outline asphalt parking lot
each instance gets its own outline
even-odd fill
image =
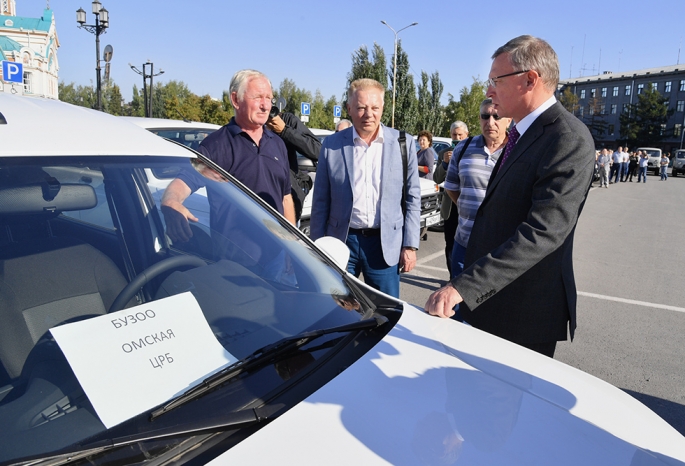
[[[648,175],[647,183],[630,182],[614,184],[607,189],[593,186],[577,227],[574,252],[574,263],[578,293],[578,325],[574,341],[561,342],[557,347],[555,359],[592,374],[624,390],[641,401],[685,435],[685,279],[685,231],[685,179],[669,177],[664,183],[656,176]],[[428,240],[421,243],[416,270],[402,276],[401,297],[411,303],[423,307],[430,293],[443,285],[448,277],[444,255],[444,241],[442,232],[428,231]]]

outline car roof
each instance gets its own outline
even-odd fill
[[[195,157],[194,153],[186,148],[164,140],[125,120],[102,112],[69,104],[56,100],[0,93],[0,142],[0,156],[59,156],[64,155],[81,156],[104,155],[127,156],[166,156]]]
[[[156,118],[130,117],[119,117],[125,120],[135,124],[143,128],[148,129],[209,129],[216,130],[222,127],[219,125],[209,123],[180,120]]]
[[[312,133],[313,134],[317,136],[325,136],[330,135],[334,133],[334,131],[329,130],[325,129],[313,128],[309,128]]]

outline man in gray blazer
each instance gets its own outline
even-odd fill
[[[365,282],[391,296],[399,297],[400,273],[412,270],[415,265],[420,236],[420,190],[415,143],[413,137],[407,135],[407,191],[405,197],[406,213],[403,213],[402,194],[404,187],[404,171],[398,131],[384,126],[380,122],[383,111],[384,87],[373,79],[360,79],[351,83],[348,94],[347,110],[354,126],[329,136],[325,139],[320,153],[311,212],[311,238],[315,240],[323,236],[333,236],[345,242],[351,251],[347,270],[357,277],[363,273]]]
[[[594,144],[587,127],[558,103],[554,96],[559,77],[558,59],[553,49],[543,40],[529,36],[521,36],[510,41],[495,52],[489,78],[487,96],[491,97],[500,115],[513,118],[515,125],[509,133],[509,141],[493,172],[485,197],[479,209],[467,247],[464,272],[429,297],[425,309],[431,314],[446,318],[454,314],[453,307],[459,303],[464,320],[473,326],[552,357],[558,340],[566,340],[568,328],[572,339],[576,325],[576,290],[572,262],[572,252],[574,232],[591,184],[594,166]]]

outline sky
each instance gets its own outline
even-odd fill
[[[259,1],[211,0],[100,0],[109,13],[111,27],[101,37],[101,52],[108,43],[114,49],[110,75],[128,102],[134,85],[142,88],[142,77],[130,69],[129,62],[140,69],[147,60],[153,61],[155,71],[163,68],[164,74],[155,78],[155,82],[182,81],[196,94],[220,98],[235,71],[246,68],[256,69],[266,74],[276,88],[286,77],[313,94],[318,88],[326,99],[333,95],[340,100],[344,91],[353,53],[365,44],[370,50],[376,41],[385,51],[390,64],[396,35],[381,20],[398,30],[414,22],[419,24],[399,32],[416,84],[422,70],[431,73],[438,71],[444,85],[443,102],[447,102],[448,92],[458,98],[460,90],[471,85],[474,77],[484,80],[488,77],[492,52],[517,35],[528,34],[547,39],[559,56],[561,78],[596,75],[604,71],[622,72],[685,63],[684,29],[676,27],[676,18],[682,18],[682,0],[663,0],[652,3],[579,0],[572,2],[529,1],[525,2],[425,0],[419,2],[375,0],[328,1],[324,0]],[[90,0],[16,0],[17,16],[39,17],[48,3],[54,12],[60,46],[58,53],[60,82],[90,85],[95,81],[95,36],[77,27],[76,10],[80,7],[87,11],[89,25],[94,23]]]

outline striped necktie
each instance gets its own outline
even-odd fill
[[[500,164],[500,168],[504,165],[509,155],[512,151],[520,135],[518,131],[514,125],[510,130],[508,136],[508,141],[502,156],[502,160]]]

